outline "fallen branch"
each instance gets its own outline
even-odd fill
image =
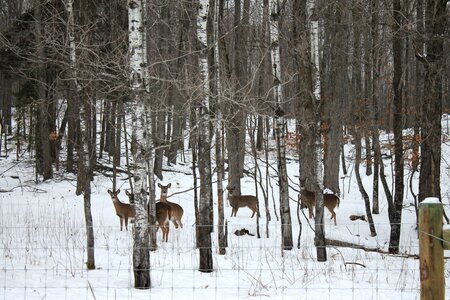
[[[349,242],[337,240],[329,239],[325,239],[325,243],[327,246],[342,247],[350,248],[354,249],[358,249],[362,250],[366,252],[373,252],[388,255],[397,257],[410,258],[419,259],[419,255],[417,254],[393,254],[379,248],[372,248],[357,244]]]

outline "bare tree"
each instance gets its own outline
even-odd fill
[[[279,28],[280,6],[277,0],[270,0],[269,3],[270,17],[269,21],[270,27],[271,49],[273,84],[273,94],[276,107],[275,114],[275,134],[277,146],[277,157],[278,175],[279,191],[280,213],[281,219],[282,249],[287,250],[291,250],[293,246],[292,227],[289,203],[289,189],[286,166],[285,126],[285,121],[283,107],[283,100],[281,81],[281,66],[279,40]]]
[[[146,0],[133,0],[128,3],[129,23],[130,78],[130,86],[133,93],[133,99],[129,102],[128,113],[131,114],[133,124],[132,141],[132,154],[134,161],[134,170],[135,216],[133,254],[133,266],[135,282],[135,287],[141,289],[147,289],[151,287],[150,272],[149,249],[148,219],[147,198],[147,174],[150,179],[150,184],[154,184],[154,175],[152,166],[153,158],[153,144],[149,129],[150,123],[149,101],[145,97],[145,90],[147,82],[146,47],[145,31],[143,27],[146,20]],[[151,208],[155,212],[154,202],[150,201]],[[154,187],[149,190],[154,192]]]
[[[95,269],[94,242],[94,238],[93,223],[91,209],[91,172],[92,168],[91,161],[89,157],[89,150],[88,146],[91,142],[90,133],[91,126],[89,125],[91,116],[90,112],[92,104],[88,98],[82,95],[82,88],[79,82],[77,68],[77,52],[75,30],[74,12],[73,1],[69,0],[66,5],[67,15],[68,15],[67,28],[69,43],[69,54],[70,76],[71,78],[69,95],[73,96],[67,101],[79,103],[80,112],[79,127],[81,131],[81,137],[77,142],[78,162],[77,185],[76,194],[78,195],[83,194],[84,202],[84,209],[86,229],[87,249],[87,260],[86,264],[88,269]]]
[[[394,142],[395,168],[394,174],[395,180],[394,205],[390,206],[389,216],[391,227],[389,250],[390,253],[398,253],[399,249],[401,229],[401,221],[403,204],[404,184],[403,176],[404,174],[403,147],[402,133],[403,125],[403,100],[402,95],[403,91],[401,79],[402,77],[402,53],[403,49],[402,34],[403,13],[402,11],[401,0],[394,0],[393,5],[393,15],[394,19],[393,26],[393,56],[394,70],[393,83],[394,99],[393,120]]]
[[[215,118],[214,122],[215,128],[215,151],[217,178],[218,226],[217,230],[219,245],[219,254],[226,254],[227,241],[226,230],[226,225],[224,215],[224,194],[223,181],[225,176],[224,163],[224,135],[223,116],[222,112],[223,108],[221,100],[220,67],[219,69],[220,60],[219,45],[218,39],[220,22],[218,22],[219,12],[219,0],[210,0],[207,24],[207,42],[209,46],[208,54],[209,78],[210,79],[209,86],[212,101],[215,105],[215,109],[214,114]]]
[[[206,29],[212,27],[207,25],[207,20],[211,21],[211,17],[208,18],[208,14],[214,13],[214,4],[209,1],[210,9],[209,9],[207,0],[201,0],[198,16],[198,38],[202,47],[199,61],[202,80],[201,82],[202,86],[201,101],[199,109],[199,131],[198,142],[199,158],[198,162],[200,177],[200,188],[199,211],[197,222],[199,238],[197,238],[200,255],[200,260],[199,271],[204,272],[213,272],[213,267],[211,234],[213,230],[213,211],[212,207],[213,203],[211,166],[211,155],[210,151],[211,147],[210,124],[209,82],[207,50],[208,42]]]
[[[37,50],[37,70],[36,74],[37,86],[37,104],[36,111],[37,119],[36,136],[35,140],[36,144],[36,171],[43,176],[44,181],[53,177],[52,163],[51,158],[49,135],[50,131],[49,129],[48,116],[49,101],[46,96],[47,92],[45,60],[46,54],[44,48],[44,30],[43,26],[44,20],[43,4],[39,1],[34,2],[35,32],[35,38]]]
[[[445,64],[444,60],[446,56],[443,49],[444,41],[444,33],[447,25],[446,5],[447,1],[443,0],[432,0],[426,2],[425,11],[425,52],[421,49],[416,49],[416,57],[423,65],[425,69],[424,86],[424,90],[422,106],[421,139],[421,143],[420,150],[421,154],[420,165],[419,192],[419,201],[423,200],[427,197],[436,197],[441,198],[440,191],[441,144],[442,87],[442,75]]]

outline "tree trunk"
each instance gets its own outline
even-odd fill
[[[323,94],[321,96],[323,115],[321,130],[324,142],[324,186],[332,191],[336,194],[340,195],[339,180],[339,159],[341,147],[339,146],[342,139],[342,130],[343,118],[342,109],[346,99],[345,88],[347,81],[345,68],[347,68],[346,55],[347,26],[343,14],[343,8],[336,8],[337,5],[342,6],[342,3],[329,5],[324,19],[326,36],[325,43],[323,50],[329,64],[328,69],[322,69],[321,77]]]
[[[442,77],[445,57],[443,47],[445,37],[444,36],[447,21],[446,12],[446,0],[432,0],[427,2],[426,7],[425,33],[428,38],[426,41],[426,53],[417,53],[416,56],[423,64],[425,68],[424,91],[428,91],[423,96],[422,113],[421,154],[421,162],[419,184],[419,202],[428,197],[437,197],[441,200],[440,185],[441,151],[441,142],[442,90]]]
[[[198,243],[200,255],[199,262],[199,272],[213,272],[212,246],[211,235],[213,228],[213,206],[212,183],[210,144],[211,146],[210,127],[209,92],[209,81],[207,52],[207,48],[201,49],[199,62],[203,88],[204,93],[201,93],[201,100],[199,118],[199,134],[198,141],[199,159],[198,163],[200,176],[200,188],[199,213],[197,223],[199,227],[198,232],[199,236]],[[207,29],[213,26],[207,26],[207,20],[212,20],[207,16],[214,12],[214,3],[210,4],[211,9],[208,9],[208,0],[202,0],[199,11],[198,22],[198,38],[202,45],[213,46],[208,44],[207,33]]]
[[[147,175],[152,182],[154,174],[152,168],[148,166],[148,162],[154,159],[153,154],[153,143],[151,133],[149,115],[149,105],[144,96],[148,84],[147,80],[146,37],[146,32],[143,27],[146,20],[146,0],[135,0],[130,2],[128,7],[129,25],[129,39],[130,65],[130,86],[133,93],[133,100],[129,102],[128,110],[131,115],[133,123],[132,139],[134,144],[132,146],[132,154],[134,162],[134,181],[135,201],[134,205],[135,211],[135,221],[133,239],[133,267],[135,283],[135,287],[139,289],[146,289],[151,288],[149,252],[148,211],[146,202],[147,196]]]
[[[223,181],[225,176],[223,151],[224,149],[223,136],[224,138],[221,99],[220,69],[219,66],[220,56],[218,42],[219,27],[221,23],[217,22],[219,14],[219,0],[210,0],[209,5],[210,9],[208,14],[207,27],[207,43],[214,46],[209,48],[208,53],[208,65],[210,82],[209,86],[215,107],[215,142],[217,177],[217,191],[218,213],[218,230],[217,230],[219,245],[219,254],[224,255],[226,254],[227,241],[225,220],[224,215],[224,194]]]
[[[393,108],[394,153],[395,157],[394,172],[395,180],[394,203],[393,211],[389,211],[390,217],[391,227],[389,247],[389,252],[395,254],[399,252],[399,247],[401,230],[402,210],[403,206],[404,182],[403,175],[404,177],[403,146],[402,136],[403,122],[403,102],[402,95],[403,91],[401,79],[402,77],[402,54],[403,48],[401,28],[403,22],[401,0],[394,0],[393,5],[393,15],[394,19],[393,26],[393,60],[394,66],[393,89],[394,93]]]
[[[36,135],[36,161],[37,165],[36,167],[37,173],[43,175],[43,181],[47,180],[53,177],[51,153],[49,138],[48,109],[48,99],[46,99],[46,71],[44,63],[41,60],[45,58],[45,53],[42,40],[43,40],[42,17],[41,5],[38,2],[35,6],[35,13],[36,23],[35,30],[38,56],[40,60],[37,63],[37,82],[38,105],[36,113],[37,113],[37,123],[36,121],[37,128],[35,133]]]
[[[377,151],[376,149],[380,149],[379,138],[379,119],[378,96],[379,66],[379,48],[378,44],[379,40],[378,27],[378,17],[379,9],[378,0],[373,0],[371,6],[371,14],[372,18],[371,23],[371,32],[372,38],[371,45],[372,55],[371,66],[372,72],[371,85],[372,115],[372,142],[374,150],[373,159],[373,185],[372,214],[379,214],[379,188],[380,164],[384,164],[381,157],[381,151]]]
[[[324,222],[323,182],[321,146],[320,143],[320,124],[319,103],[316,98],[317,91],[314,86],[313,73],[313,64],[311,50],[311,37],[309,29],[307,25],[308,15],[307,0],[296,0],[294,3],[295,23],[294,21],[295,42],[295,57],[297,61],[299,72],[298,82],[300,100],[298,109],[299,123],[299,128],[302,138],[299,143],[300,177],[300,186],[309,190],[315,192],[316,201],[315,216],[315,243],[318,261],[327,261],[326,251]],[[317,38],[316,34],[312,35]]]
[[[286,164],[285,128],[284,130],[285,121],[282,102],[284,101],[282,93],[281,78],[281,67],[279,41],[279,25],[280,7],[277,0],[269,0],[270,17],[269,22],[270,26],[271,48],[273,84],[274,101],[276,106],[275,115],[275,131],[277,150],[277,158],[280,210],[282,242],[282,250],[291,250],[293,246],[292,227],[289,202],[289,191]]]
[[[356,150],[355,159],[355,174],[357,181],[359,190],[363,198],[365,204],[365,208],[370,231],[372,237],[377,235],[372,215],[371,210],[369,197],[363,185],[360,173],[361,154],[362,150],[361,143],[361,136],[359,132],[360,128],[355,128],[355,146]]]

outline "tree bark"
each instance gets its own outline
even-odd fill
[[[394,93],[393,108],[394,153],[395,157],[394,173],[395,179],[394,204],[393,210],[389,212],[391,226],[389,248],[389,252],[395,254],[399,252],[400,237],[401,231],[402,210],[403,206],[404,182],[403,178],[404,174],[403,147],[402,135],[403,123],[403,102],[402,95],[403,91],[401,79],[402,79],[402,53],[403,49],[402,34],[402,26],[403,20],[402,13],[401,0],[394,0],[393,5],[393,15],[394,19],[393,26],[393,60],[394,66],[393,89]]]
[[[279,40],[279,27],[280,7],[277,0],[270,0],[269,3],[270,16],[269,21],[270,27],[271,49],[273,84],[273,95],[276,108],[274,113],[275,115],[275,131],[277,154],[277,165],[278,173],[280,212],[281,221],[282,247],[283,250],[291,250],[293,246],[292,227],[289,202],[289,190],[286,165],[285,126],[284,110],[283,103],[283,98],[281,82],[281,66]]]
[[[299,73],[298,82],[300,100],[298,109],[299,125],[299,130],[301,134],[301,138],[299,143],[300,177],[300,186],[314,192],[316,197],[315,220],[315,243],[318,261],[327,261],[324,222],[323,182],[320,127],[319,101],[316,99],[317,91],[314,86],[312,52],[310,33],[308,25],[308,9],[306,0],[296,0],[294,3],[294,13],[296,13],[294,18],[295,46],[295,57],[298,65]]]
[[[198,142],[199,158],[198,162],[200,177],[200,188],[199,213],[197,223],[199,227],[198,232],[199,236],[198,241],[199,252],[200,256],[199,261],[199,272],[213,272],[212,246],[211,235],[213,231],[213,202],[212,187],[211,158],[210,147],[211,143],[210,128],[209,89],[209,85],[207,49],[201,49],[199,62],[200,66],[202,90],[201,97],[201,102],[199,110],[199,133]],[[208,9],[208,0],[202,0],[199,11],[198,20],[198,38],[202,45],[213,46],[208,44],[207,33],[207,28],[211,28],[211,26],[207,26],[208,15],[214,11],[212,4],[212,9]]]
[[[217,181],[218,231],[217,229],[219,248],[219,254],[223,255],[226,254],[227,241],[225,220],[224,215],[224,192],[223,183],[225,175],[224,162],[223,122],[221,100],[220,67],[220,57],[218,41],[220,23],[218,22],[219,10],[219,0],[209,0],[209,10],[207,24],[207,42],[210,46],[208,52],[208,65],[210,82],[209,87],[213,102],[215,106],[215,151],[216,159]]]
[[[347,81],[345,68],[347,68],[346,56],[347,40],[346,36],[348,29],[344,15],[346,8],[345,0],[339,3],[335,2],[326,8],[326,14],[324,19],[325,27],[325,43],[323,47],[324,54],[326,61],[327,67],[322,69],[321,80],[322,93],[321,98],[323,112],[321,130],[324,142],[324,186],[338,195],[340,194],[339,181],[339,161],[341,147],[343,118],[342,112],[344,101],[346,97],[345,88]]]
[[[428,197],[437,197],[441,200],[440,185],[441,151],[441,142],[442,90],[442,77],[445,57],[443,47],[445,38],[444,34],[446,27],[447,20],[446,13],[446,0],[433,0],[426,3],[426,11],[425,30],[427,38],[426,42],[426,53],[416,53],[416,57],[421,61],[425,68],[424,91],[428,91],[423,96],[421,134],[421,162],[419,182],[419,202]]]
[[[149,112],[149,101],[144,96],[146,91],[147,77],[146,41],[144,25],[146,20],[146,0],[133,0],[128,2],[130,67],[131,71],[130,78],[130,86],[133,93],[133,100],[129,102],[128,111],[131,115],[133,124],[132,141],[132,154],[134,162],[134,181],[135,201],[134,205],[135,209],[135,221],[133,239],[133,267],[135,283],[135,287],[139,289],[146,289],[151,288],[149,252],[148,212],[147,203],[147,174],[152,183],[154,175],[152,166],[153,156],[153,144],[150,127]],[[147,165],[150,160],[150,167]]]
[[[371,211],[370,200],[368,195],[363,185],[360,173],[361,153],[361,136],[359,130],[359,128],[355,128],[355,146],[356,150],[355,159],[355,173],[358,185],[359,190],[363,198],[365,204],[365,208],[370,231],[372,237],[377,235]]]
[[[34,11],[36,22],[35,33],[38,56],[37,69],[37,93],[38,97],[36,115],[37,113],[37,120],[36,124],[37,126],[35,134],[36,136],[36,161],[37,165],[36,167],[37,173],[42,175],[44,181],[53,177],[52,163],[49,136],[50,131],[48,121],[48,99],[46,99],[46,69],[43,61],[45,57],[45,53],[43,43],[43,37],[42,18],[41,3],[37,1]]]

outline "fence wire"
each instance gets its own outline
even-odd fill
[[[211,299],[342,299],[416,299],[420,298],[420,284],[417,235],[414,224],[402,224],[403,228],[411,227],[410,234],[404,234],[401,243],[401,255],[395,256],[373,250],[387,248],[384,240],[370,242],[365,231],[351,223],[326,226],[327,237],[332,235],[334,240],[347,240],[347,244],[361,245],[370,251],[352,248],[327,246],[327,262],[317,262],[312,231],[303,230],[300,247],[282,251],[279,226],[269,226],[268,238],[265,225],[261,227],[261,239],[247,234],[240,236],[234,235],[235,231],[244,228],[251,234],[256,234],[255,224],[234,224],[229,228],[228,243],[225,255],[218,255],[217,229],[212,235],[213,273],[199,273],[199,252],[195,245],[195,228],[191,226],[176,230],[171,228],[168,243],[161,243],[161,231],[158,232],[158,250],[150,252],[151,289],[139,290],[134,288],[132,231],[119,231],[118,227],[95,226],[95,270],[88,271],[85,266],[86,254],[85,228],[68,223],[61,226],[1,226],[0,231],[2,261],[0,275],[0,299],[197,299],[202,296]],[[446,282],[450,281],[450,266],[446,258]],[[377,224],[377,230],[386,230],[390,224]],[[293,232],[298,235],[299,226],[293,225]],[[450,295],[447,284],[446,294]]]

